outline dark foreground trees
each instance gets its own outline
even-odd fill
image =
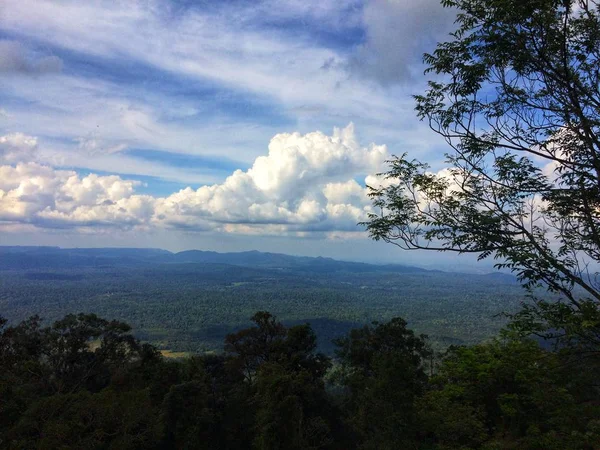
[[[600,397],[597,386],[597,370],[583,364],[574,372],[561,352],[547,352],[531,340],[506,339],[470,347],[452,348],[434,369],[426,338],[415,335],[401,318],[356,329],[337,340],[338,353],[334,360],[316,352],[316,337],[308,325],[285,327],[266,311],[253,316],[254,326],[227,336],[224,353],[193,356],[182,360],[164,359],[154,347],[134,340],[126,324],[106,321],[93,315],[71,315],[47,328],[36,317],[15,326],[0,328],[0,448],[19,449],[395,449],[596,449],[600,440]]]
[[[380,213],[371,215],[367,225],[372,236],[409,249],[433,249],[478,254],[480,258],[495,257],[498,267],[511,269],[529,289],[541,286],[560,295],[563,303],[550,303],[540,300],[523,311],[518,322],[530,331],[552,334],[568,345],[576,344],[588,351],[597,349],[600,342],[600,284],[598,274],[600,259],[600,39],[600,11],[598,2],[593,0],[443,0],[443,5],[457,9],[457,28],[449,41],[440,44],[425,60],[435,77],[425,94],[416,96],[417,114],[449,143],[446,172],[430,173],[427,165],[404,156],[394,159],[383,186],[373,186],[371,194]]]
[[[414,448],[418,442],[419,426],[415,400],[425,392],[427,382],[426,367],[432,355],[424,336],[417,336],[410,330],[406,328],[407,323],[402,318],[396,318],[387,323],[378,323],[351,331],[348,336],[340,338],[335,342],[338,347],[336,354],[339,359],[339,366],[334,378],[340,385],[345,387],[344,406],[351,428],[362,443],[361,448],[369,449],[400,448]]]
[[[78,449],[85,448],[144,449],[148,448],[231,449],[310,449],[345,448],[339,411],[332,405],[325,389],[325,375],[330,365],[330,358],[316,352],[316,337],[308,324],[286,328],[267,312],[258,312],[252,319],[255,326],[227,336],[224,353],[193,356],[184,360],[167,360],[152,346],[139,343],[129,332],[129,326],[120,322],[103,320],[94,315],[71,315],[49,327],[42,327],[39,318],[34,317],[16,326],[0,328],[0,446],[8,448]]]

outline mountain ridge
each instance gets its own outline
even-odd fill
[[[338,272],[359,273],[451,273],[462,274],[467,272],[438,270],[403,264],[378,264],[363,262],[339,260],[333,258],[320,256],[301,256],[254,250],[238,252],[220,252],[194,249],[175,252],[159,248],[115,247],[94,247],[90,248],[47,246],[0,246],[0,270],[9,270],[64,269],[86,267],[149,267],[162,264],[221,264],[271,270],[313,273],[334,273]],[[498,272],[489,272],[472,275],[486,276],[502,278],[506,281],[517,278],[510,274]]]
[[[350,261],[342,261],[327,257],[296,256],[282,253],[262,252],[255,250],[239,252],[219,252],[195,249],[175,252],[157,248],[115,248],[111,247],[91,248],[65,248],[53,246],[0,246],[0,270],[20,269],[84,267],[91,266],[132,266],[171,263],[199,263],[218,264],[275,269],[293,269],[303,271],[335,272],[339,271],[360,272],[396,272],[409,273],[434,271],[414,266],[397,264],[385,264],[381,265]]]

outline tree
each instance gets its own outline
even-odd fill
[[[162,402],[163,416],[166,434],[161,448],[192,448],[196,449],[209,448],[247,448],[247,443],[252,441],[253,418],[254,408],[249,403],[247,388],[243,390],[244,376],[237,371],[228,371],[225,355],[205,354],[192,356],[185,360],[176,362],[180,369],[180,379],[171,385]]]
[[[345,407],[352,427],[358,435],[363,449],[379,449],[416,448],[418,425],[416,421],[415,401],[425,390],[427,383],[425,368],[431,352],[424,336],[416,336],[413,331],[406,328],[407,323],[402,318],[395,318],[384,324],[375,322],[370,326],[352,330],[347,336],[334,341],[338,347],[337,354],[340,364],[337,375],[340,384],[347,389],[348,395]]]
[[[0,429],[4,429],[13,424],[17,419],[27,408],[29,403],[44,393],[50,372],[40,360],[46,346],[44,340],[44,333],[40,326],[40,320],[39,316],[34,316],[16,326],[6,327],[7,321],[0,317],[0,399]]]
[[[331,409],[329,405],[322,377],[315,378],[314,374],[308,369],[299,367],[295,369],[287,365],[270,362],[262,365],[257,375],[257,391],[253,401],[256,406],[256,436],[254,440],[255,448],[263,450],[286,449],[314,449],[331,448],[333,441],[329,420],[331,416]]]
[[[255,416],[253,447],[261,449],[273,449],[288,448],[293,449],[326,448],[332,443],[330,425],[328,421],[331,407],[328,403],[323,378],[330,365],[330,359],[321,353],[316,353],[317,342],[315,333],[308,323],[287,328],[268,312],[259,311],[251,319],[256,326],[228,335],[225,340],[225,350],[227,354],[229,369],[244,379],[248,397],[246,409],[253,409]]]
[[[159,351],[147,344],[140,344],[129,332],[130,326],[121,322],[104,320],[93,314],[71,314],[47,327],[42,327],[40,318],[36,315],[14,326],[6,327],[7,322],[0,317],[0,437],[0,444],[13,448],[150,448],[163,434],[159,407],[162,397],[155,399],[156,384],[162,381],[160,366],[162,362]]]
[[[476,346],[450,348],[443,360],[436,375],[431,379],[428,390],[418,403],[418,411],[420,427],[429,440],[442,448],[482,448],[491,448],[556,449],[595,448],[600,437],[597,418],[600,411],[594,386],[585,370],[575,372],[562,362],[560,353],[545,351],[532,340],[509,340],[493,340]]]
[[[130,334],[131,328],[128,324],[114,320],[108,321],[93,314],[69,314],[62,319],[54,323],[51,328],[45,330],[45,348],[44,355],[51,373],[50,378],[52,389],[56,392],[61,393],[75,391],[83,386],[93,391],[99,390],[105,387],[110,383],[110,379],[123,364],[134,359],[139,359],[141,347],[138,341]]]
[[[238,367],[248,381],[252,382],[255,374],[261,364],[275,357],[276,354],[281,353],[277,349],[286,336],[286,329],[276,318],[266,311],[259,311],[253,315],[251,319],[256,325],[256,327],[248,328],[226,336],[224,349],[231,357],[231,363]]]
[[[554,337],[595,347],[600,343],[600,279],[597,274],[600,257],[600,11],[598,2],[591,0],[442,0],[442,5],[457,9],[457,28],[448,42],[440,43],[433,53],[424,55],[428,73],[435,75],[424,95],[415,96],[417,115],[448,142],[447,170],[433,174],[428,165],[403,155],[394,159],[380,186],[372,186],[370,194],[379,213],[373,213],[365,223],[372,237],[393,243],[405,249],[426,249],[478,254],[479,259],[496,258],[496,267],[510,269],[530,291],[541,286],[561,295],[563,302],[550,303],[540,300],[524,309],[517,318],[532,331],[554,330]]]
[[[123,392],[116,392],[110,389],[106,389],[98,393],[93,394],[85,390],[74,393],[58,394],[37,399],[19,419],[18,423],[6,433],[8,449],[34,448],[43,450],[58,449],[95,449],[104,448],[130,450],[146,448],[154,448],[162,433],[162,426],[157,408],[152,405],[147,389],[134,389]]]
[[[259,311],[250,319],[257,325],[226,336],[224,350],[230,357],[230,365],[239,369],[247,380],[252,383],[260,366],[268,362],[280,364],[293,371],[307,369],[315,379],[323,377],[330,364],[329,358],[320,353],[315,353],[317,345],[315,333],[308,324],[294,326],[287,328],[268,312]]]

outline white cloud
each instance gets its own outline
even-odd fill
[[[191,236],[185,247],[198,245],[196,239],[205,239],[204,245],[215,245],[208,237],[192,231],[219,229],[239,248],[274,239],[275,250],[281,250],[278,237],[237,238],[238,234],[300,235],[341,237],[351,236],[369,204],[359,180],[372,170],[367,157],[333,158],[328,170],[314,176],[311,157],[291,156],[289,151],[256,167],[256,173],[242,172],[227,183],[223,171],[213,168],[224,161],[246,168],[266,153],[264,144],[281,130],[294,129],[304,133],[354,121],[361,133],[361,142],[387,142],[394,153],[409,151],[419,157],[433,150],[440,159],[439,139],[414,117],[412,94],[422,91],[418,86],[385,83],[407,59],[399,57],[394,47],[410,48],[408,41],[423,35],[416,14],[428,15],[435,0],[408,2],[388,12],[400,25],[385,20],[386,3],[378,0],[324,0],[314,3],[297,0],[245,2],[165,2],[158,0],[98,0],[93,2],[41,0],[1,0],[0,31],[25,42],[6,46],[11,52],[20,47],[9,72],[0,73],[2,88],[0,114],[0,135],[18,130],[41,138],[33,160],[38,166],[75,167],[88,171],[121,174],[119,185],[132,175],[150,176],[194,187],[163,198],[136,196],[141,189],[133,183],[133,194],[110,205],[103,188],[79,175],[74,183],[84,204],[78,205],[54,196],[75,172],[55,170],[38,176],[40,201],[28,203],[29,212],[0,227],[13,230],[45,226],[69,226],[73,230],[46,231],[24,241],[52,243],[60,236],[70,245],[101,241],[66,239],[88,233],[107,236],[106,246],[118,235],[126,235],[123,246],[145,239],[144,246]],[[49,48],[65,58],[62,72],[49,76],[37,76],[31,69],[51,55]],[[25,170],[34,168],[25,156],[0,160],[0,164],[22,165],[21,173],[9,172],[25,184]],[[194,155],[215,164],[181,167],[182,158],[169,161],[169,153]],[[350,46],[362,37],[360,27],[366,30],[366,41],[353,56],[352,75],[347,72]],[[157,159],[136,158],[124,148],[163,151]],[[344,154],[366,153],[370,150],[347,144]],[[17,209],[28,202],[12,193],[12,205]],[[127,228],[124,232],[98,225],[102,222]],[[152,215],[135,209],[136,201],[152,210]],[[326,70],[322,68],[326,60],[341,62]],[[193,232],[176,233],[169,226],[178,226]],[[420,52],[399,52],[420,60]],[[305,251],[307,240],[302,240],[295,251]],[[287,158],[295,167],[277,167]],[[212,190],[203,189],[200,196],[197,187],[209,183]],[[149,227],[148,233],[136,233],[137,227]],[[323,250],[315,238],[313,252]],[[355,63],[370,63],[368,68],[357,68]],[[365,56],[378,54],[375,64]],[[161,240],[147,237],[161,232]],[[20,64],[28,73],[14,71]],[[366,83],[366,78],[385,82]],[[43,235],[55,237],[43,242]]]
[[[122,143],[120,144],[110,144],[103,140],[97,137],[90,134],[89,136],[76,138],[75,140],[78,144],[78,147],[90,156],[108,154],[118,153],[127,149],[128,148],[127,144]]]
[[[354,127],[351,123],[347,128],[335,129],[331,137],[317,131],[303,135],[296,132],[274,135],[269,145],[267,155],[259,157],[248,171],[236,170],[223,183],[203,186],[195,190],[189,187],[166,197],[155,197],[136,194],[137,181],[126,180],[116,175],[104,176],[93,174],[81,176],[72,171],[54,169],[22,158],[14,165],[0,166],[0,221],[32,224],[41,227],[137,227],[180,228],[198,231],[216,229],[224,232],[278,234],[324,231],[357,231],[356,225],[371,208],[365,189],[355,181],[355,177],[381,171],[388,154],[386,146],[373,145],[361,147],[355,136]],[[1,137],[0,142],[10,141],[13,149],[24,150],[38,146],[35,138],[19,134]]]
[[[154,198],[148,196],[134,195],[134,188],[139,182],[124,180],[117,176],[100,176],[93,174],[83,177],[78,176],[75,172],[58,170],[31,162],[27,163],[20,162],[15,166],[0,166],[0,221],[27,223],[43,227],[90,226],[128,227],[149,221],[152,215]]]
[[[248,163],[254,160],[266,141],[278,130],[271,124],[258,125],[245,118],[234,121],[213,116],[211,111],[205,109],[199,117],[182,123],[171,118],[181,109],[190,110],[195,106],[203,103],[192,98],[174,99],[163,93],[145,91],[138,87],[126,91],[118,84],[98,79],[86,79],[65,75],[55,77],[44,79],[43,86],[33,78],[8,78],[3,81],[3,91],[22,101],[23,105],[12,106],[7,126],[35,135],[42,135],[63,141],[68,140],[72,143],[69,149],[72,158],[82,154],[83,166],[93,170],[107,170],[97,168],[93,164],[108,154],[118,154],[123,147],[159,150],[168,153],[200,155],[212,158],[226,158]],[[119,169],[128,168],[123,173],[160,176],[160,171],[153,173],[139,172],[140,164],[131,164],[123,154],[120,163],[114,165]],[[165,173],[169,173],[169,166],[164,164]],[[246,143],[243,148],[239,147],[240,142]]]
[[[356,141],[353,124],[343,129],[335,129],[331,137],[317,131],[303,135],[296,133],[283,133],[275,136],[270,142],[268,155],[259,157],[248,171],[237,170],[221,184],[202,187],[196,190],[187,188],[157,202],[157,219],[168,225],[189,227],[192,221],[243,224],[285,224],[296,230],[310,230],[344,228],[354,228],[359,220],[363,219],[369,204],[365,191],[353,179],[355,175],[379,171],[387,156],[387,147],[374,145],[362,148]]]
[[[421,29],[397,37],[391,20],[385,23],[368,17],[385,17],[387,2],[369,1],[363,8],[362,1],[337,2],[325,0],[309,7],[297,0],[278,2],[269,0],[250,7],[221,3],[217,6],[206,4],[179,7],[159,0],[139,1],[56,2],[48,0],[5,0],[0,12],[0,29],[8,35],[16,35],[43,48],[47,46],[77,56],[72,63],[68,58],[63,73],[52,77],[4,77],[3,92],[11,98],[11,116],[2,130],[18,130],[73,143],[66,160],[77,160],[89,170],[107,170],[106,156],[113,153],[112,164],[119,173],[147,175],[176,179],[178,170],[183,181],[210,180],[206,175],[195,176],[184,169],[175,169],[164,160],[150,171],[118,151],[126,147],[234,160],[249,165],[261,154],[264,141],[289,126],[305,132],[354,121],[367,141],[388,142],[394,151],[429,152],[438,142],[437,137],[415,118],[411,94],[420,91],[412,86],[382,87],[358,77],[349,77],[344,64],[323,71],[324,60],[347,61],[349,50],[325,39],[321,43],[309,33],[320,28],[328,34],[350,32],[358,40],[357,28],[363,25],[368,35],[361,54],[379,55],[378,62],[397,61],[395,47],[421,35]],[[416,2],[398,2],[389,13],[400,20],[401,30],[418,19],[402,22],[405,14],[413,18],[419,10]],[[128,77],[147,70],[148,82],[134,83]],[[387,32],[396,37],[386,53],[381,50]],[[301,27],[285,27],[286,22],[306,23],[306,31]],[[93,62],[84,72],[78,64],[80,60]],[[428,0],[423,14],[428,14],[434,0]],[[243,103],[231,112],[232,99]],[[385,24],[381,39],[373,36]],[[369,63],[355,54],[357,64]],[[272,120],[275,114],[282,120]]]
[[[146,64],[154,68],[200,81],[213,80],[224,86],[261,95],[292,108],[306,107],[326,107],[328,113],[350,115],[367,119],[394,111],[399,103],[391,102],[390,94],[364,85],[360,80],[349,80],[343,68],[326,71],[321,69],[325,60],[344,58],[337,51],[291,34],[273,33],[272,29],[263,30],[254,22],[256,13],[249,8],[238,11],[236,6],[219,15],[193,8],[173,18],[166,13],[163,2],[102,2],[86,3],[66,1],[59,4],[46,0],[6,0],[11,14],[4,17],[2,27],[10,32],[18,32],[30,38],[50,42],[57,46],[93,57],[98,57]],[[269,8],[271,16],[286,12],[284,16],[298,14],[297,20],[305,15],[321,18],[320,22],[331,23],[349,16],[338,16],[344,9],[332,2],[321,2],[319,7],[300,7],[296,0]],[[418,9],[412,2],[402,2],[401,6],[392,8],[394,17],[402,19],[406,9],[415,20]],[[414,40],[416,34],[414,26],[401,40],[388,41],[388,46]],[[366,17],[365,26],[374,33],[381,24]],[[365,6],[365,16],[380,3],[376,1]],[[394,56],[391,47],[388,54],[382,56],[382,60]],[[389,23],[384,33],[394,29]],[[410,26],[412,22],[402,20],[402,24]],[[360,10],[355,3],[353,9]]]
[[[46,0],[6,0],[11,14],[3,16],[3,27],[10,31],[23,33],[32,38],[50,41],[67,49],[105,58],[126,58],[167,71],[197,78],[213,79],[226,84],[251,91],[287,99],[306,99],[308,95],[314,99],[336,83],[336,79],[320,71],[321,62],[334,55],[330,50],[313,46],[296,39],[275,39],[268,33],[261,33],[250,27],[240,29],[239,17],[237,25],[231,22],[231,17],[223,17],[192,10],[178,17],[165,17],[162,2],[104,2],[86,3],[67,1],[60,4]],[[313,78],[301,76],[311,74]]]

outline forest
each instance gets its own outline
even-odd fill
[[[14,326],[3,325],[0,334],[0,445],[5,448],[72,449],[95,448],[126,449],[354,449],[453,449],[482,448],[594,449],[600,441],[600,406],[594,381],[598,370],[589,360],[574,359],[567,353],[544,351],[536,342],[507,333],[482,345],[449,347],[440,361],[434,360],[427,337],[415,334],[401,317],[356,328],[337,339],[334,359],[316,351],[316,336],[308,323],[286,327],[267,311],[253,314],[252,326],[227,335],[220,352],[166,360],[153,345],[141,343],[130,334],[131,328],[123,322],[104,320],[93,314],[69,315],[45,328],[36,315]]]
[[[0,311],[12,323],[38,314],[47,324],[75,311],[124,321],[132,325],[135,336],[164,350],[175,352],[197,352],[219,349],[226,334],[247,326],[248,319],[256,310],[269,310],[287,325],[309,322],[319,338],[319,349],[331,355],[333,348],[331,341],[355,327],[375,320],[382,321],[398,316],[405,317],[417,332],[428,334],[434,349],[440,350],[452,344],[473,344],[494,336],[507,321],[500,313],[514,312],[525,299],[525,292],[512,276],[500,273],[483,275],[430,271],[408,266],[380,266],[310,258],[299,258],[253,252],[250,260],[242,260],[239,254],[212,254],[210,259],[228,262],[189,262],[190,256],[175,256],[180,262],[159,262],[138,256],[156,253],[141,249],[64,249],[0,247]],[[99,265],[97,255],[105,255]]]

